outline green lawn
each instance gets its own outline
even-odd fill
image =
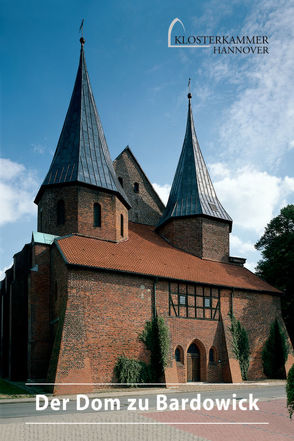
[[[7,381],[0,378],[0,397],[5,395],[7,396],[24,395],[29,395],[29,393],[24,389]]]

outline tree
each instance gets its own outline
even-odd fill
[[[291,419],[294,412],[294,363],[288,373],[286,388],[287,396],[287,405],[290,417]]]
[[[256,249],[261,251],[262,255],[262,259],[258,263],[255,273],[269,283],[281,290],[285,293],[281,300],[283,317],[292,343],[294,345],[294,276],[293,272],[294,266],[294,205],[292,204],[283,208],[278,216],[272,219],[267,226],[263,235],[255,245]]]
[[[264,374],[269,378],[285,378],[285,368],[284,366],[288,356],[289,350],[287,338],[280,325],[277,319],[271,324],[269,337],[266,341],[265,345],[262,352],[262,357]]]

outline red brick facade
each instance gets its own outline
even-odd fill
[[[14,270],[8,270],[5,283],[1,285],[1,318],[2,324],[1,347],[2,373],[13,379],[46,380],[58,383],[115,383],[114,367],[120,355],[148,362],[150,355],[139,337],[155,310],[162,316],[168,326],[170,338],[170,358],[165,373],[166,384],[190,381],[191,356],[188,349],[194,344],[198,352],[199,382],[242,382],[239,364],[232,351],[229,312],[233,311],[235,316],[248,332],[251,353],[248,380],[264,379],[261,355],[272,322],[277,318],[283,326],[279,293],[246,270],[227,263],[229,259],[229,223],[198,217],[172,220],[160,228],[160,234],[165,236],[173,246],[168,245],[149,227],[130,225],[130,236],[128,236],[128,221],[124,226],[124,236],[120,230],[120,215],[127,219],[127,209],[114,194],[99,191],[83,185],[71,185],[46,188],[39,203],[39,229],[47,233],[68,235],[74,232],[99,239],[87,239],[61,238],[51,245],[32,242],[16,257]],[[155,275],[169,267],[169,256],[180,264],[185,261],[183,271],[195,275],[195,280],[181,280]],[[209,285],[203,270],[203,264],[209,273],[214,269],[219,272],[220,281],[227,277],[238,286],[250,282],[250,286],[257,285],[255,290],[227,288],[229,282]],[[178,285],[181,293],[187,285],[187,303],[181,310],[178,297],[178,316],[171,306],[172,285]],[[101,267],[108,257],[102,251],[108,242],[107,252],[112,255],[111,264],[119,266],[119,257],[133,262],[129,270],[115,271],[114,267]],[[55,386],[54,393],[72,393],[95,390],[94,386],[81,387]],[[101,227],[93,227],[93,205],[96,201],[102,205]],[[62,198],[65,205],[65,225],[57,225],[56,204]],[[27,316],[21,314],[19,290],[27,283]],[[27,371],[23,373],[18,366],[16,348],[21,348],[27,361]],[[198,291],[203,293],[199,308],[201,315],[192,315],[188,310],[199,295]],[[210,309],[205,307],[205,297],[214,295]],[[294,360],[291,352],[285,368],[290,367]],[[147,255],[135,254],[135,248],[142,248]],[[150,258],[157,261],[156,268],[147,263]],[[175,351],[178,347],[181,360],[175,361]],[[22,320],[24,327],[18,328],[15,321]],[[147,268],[145,275],[139,273],[140,268]],[[175,246],[191,254],[175,251]],[[188,296],[190,292],[195,292],[195,299]],[[67,247],[72,241],[77,248]],[[221,262],[205,262],[205,258]],[[66,260],[73,255],[74,263]],[[84,258],[89,263],[80,265]],[[90,268],[91,259],[94,259],[94,266]],[[200,260],[190,254],[200,255]]]
[[[166,223],[158,228],[158,232],[174,246],[201,258],[224,262],[228,262],[229,258],[229,240],[230,226],[228,222],[208,218],[200,216],[194,217],[176,218],[172,218]]]
[[[280,292],[243,267],[244,259],[229,257],[229,237],[232,221],[217,198],[197,140],[193,119],[190,92],[186,134],[169,201],[165,208],[134,156],[128,148],[112,163],[90,85],[85,62],[82,38],[80,61],[71,102],[52,163],[35,201],[38,205],[38,233],[33,233],[33,238],[15,258],[13,267],[6,271],[6,278],[0,285],[1,375],[16,380],[46,380],[51,383],[91,383],[87,386],[55,385],[53,393],[69,393],[93,391],[96,387],[92,383],[116,383],[114,368],[120,355],[149,363],[150,354],[139,338],[147,322],[156,313],[163,317],[168,327],[170,342],[170,354],[164,377],[167,384],[191,381],[216,382],[241,382],[241,371],[232,349],[229,313],[233,313],[248,332],[251,353],[248,375],[249,380],[263,379],[262,352],[272,322],[277,318],[282,325]],[[289,369],[294,359],[291,351],[285,367]]]
[[[213,292],[219,292],[220,308],[215,320],[208,314],[204,314],[202,319],[175,315],[170,307],[170,286],[176,282],[154,277],[69,265],[57,246],[32,243],[30,250],[32,258],[27,263],[31,269],[28,274],[27,359],[28,370],[25,374],[20,371],[10,342],[13,335],[17,345],[21,344],[16,322],[20,318],[16,313],[17,292],[13,289],[19,276],[17,271],[8,270],[5,284],[1,287],[2,301],[2,319],[8,315],[9,319],[3,322],[1,344],[2,373],[13,379],[46,380],[56,382],[110,383],[115,382],[114,367],[120,355],[148,362],[150,355],[139,338],[147,320],[151,320],[154,309],[164,318],[169,330],[170,340],[170,353],[169,364],[166,369],[166,383],[188,382],[188,351],[191,344],[195,343],[199,351],[200,381],[211,382],[242,382],[239,364],[232,351],[229,312],[233,311],[235,316],[248,332],[251,353],[248,375],[250,381],[264,378],[261,355],[272,322],[277,318],[284,327],[281,316],[280,299],[278,294],[230,288],[212,288]],[[75,393],[79,391],[92,391],[94,387],[82,387],[56,386],[55,393]],[[197,282],[196,286],[205,293],[210,291],[210,287]],[[290,352],[286,366],[287,371],[294,360]],[[175,349],[180,349],[181,360],[175,361]],[[183,280],[179,286],[186,286]],[[209,355],[213,350],[213,360]],[[235,266],[227,264],[229,269]],[[189,291],[193,284],[189,283]]]
[[[107,192],[83,185],[59,185],[51,187],[45,188],[38,203],[38,231],[60,236],[75,233],[96,237],[103,240],[108,240],[118,242],[128,239],[128,210],[126,207],[115,194]],[[58,225],[57,214],[58,201],[64,201],[64,210],[65,216],[64,223]],[[101,226],[94,226],[94,203],[100,204],[101,208]],[[121,234],[121,216],[123,216],[123,234]]]
[[[56,250],[52,253],[54,268],[58,269],[58,284],[60,290],[54,313],[58,318],[55,345],[49,371],[57,383],[73,382],[106,383],[115,382],[114,367],[119,356],[122,355],[148,362],[150,355],[139,338],[146,321],[151,319],[154,303],[158,314],[164,318],[168,326],[171,341],[169,365],[166,370],[166,383],[187,382],[187,352],[190,345],[195,342],[200,352],[200,381],[211,382],[242,382],[239,365],[232,352],[231,336],[228,328],[230,324],[228,313],[232,308],[235,315],[247,330],[249,335],[251,352],[248,376],[249,380],[263,379],[261,356],[262,349],[269,332],[270,323],[277,317],[281,320],[280,302],[279,297],[266,294],[220,289],[222,320],[198,320],[169,316],[169,281],[157,281],[152,278],[112,272],[66,268]],[[55,393],[76,393],[82,390],[92,391],[96,387],[82,387],[56,386]],[[182,348],[182,362],[176,362],[174,356],[176,347]],[[210,362],[209,355],[210,348],[214,350],[214,360]],[[293,360],[293,356],[289,354],[289,360]]]
[[[162,215],[164,208],[164,206],[144,172],[128,146],[114,161],[113,163],[115,171],[127,195],[132,207],[129,211],[129,220],[133,222],[157,226]]]

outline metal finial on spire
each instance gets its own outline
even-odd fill
[[[84,19],[82,19],[81,24],[79,30],[79,31],[81,34],[81,35],[80,41],[82,48],[85,43],[85,39],[83,37],[83,31]]]
[[[187,96],[189,100],[193,97],[192,96],[190,86],[191,82],[191,78],[189,78],[188,85],[188,95]]]

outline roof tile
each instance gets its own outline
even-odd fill
[[[265,282],[245,268],[230,264],[204,260],[176,248],[169,244],[154,231],[154,227],[130,222],[129,227],[129,240],[118,243],[108,242],[93,238],[77,235],[56,239],[57,243],[67,262],[71,264],[135,273],[173,279],[252,290],[279,293],[281,292]]]

